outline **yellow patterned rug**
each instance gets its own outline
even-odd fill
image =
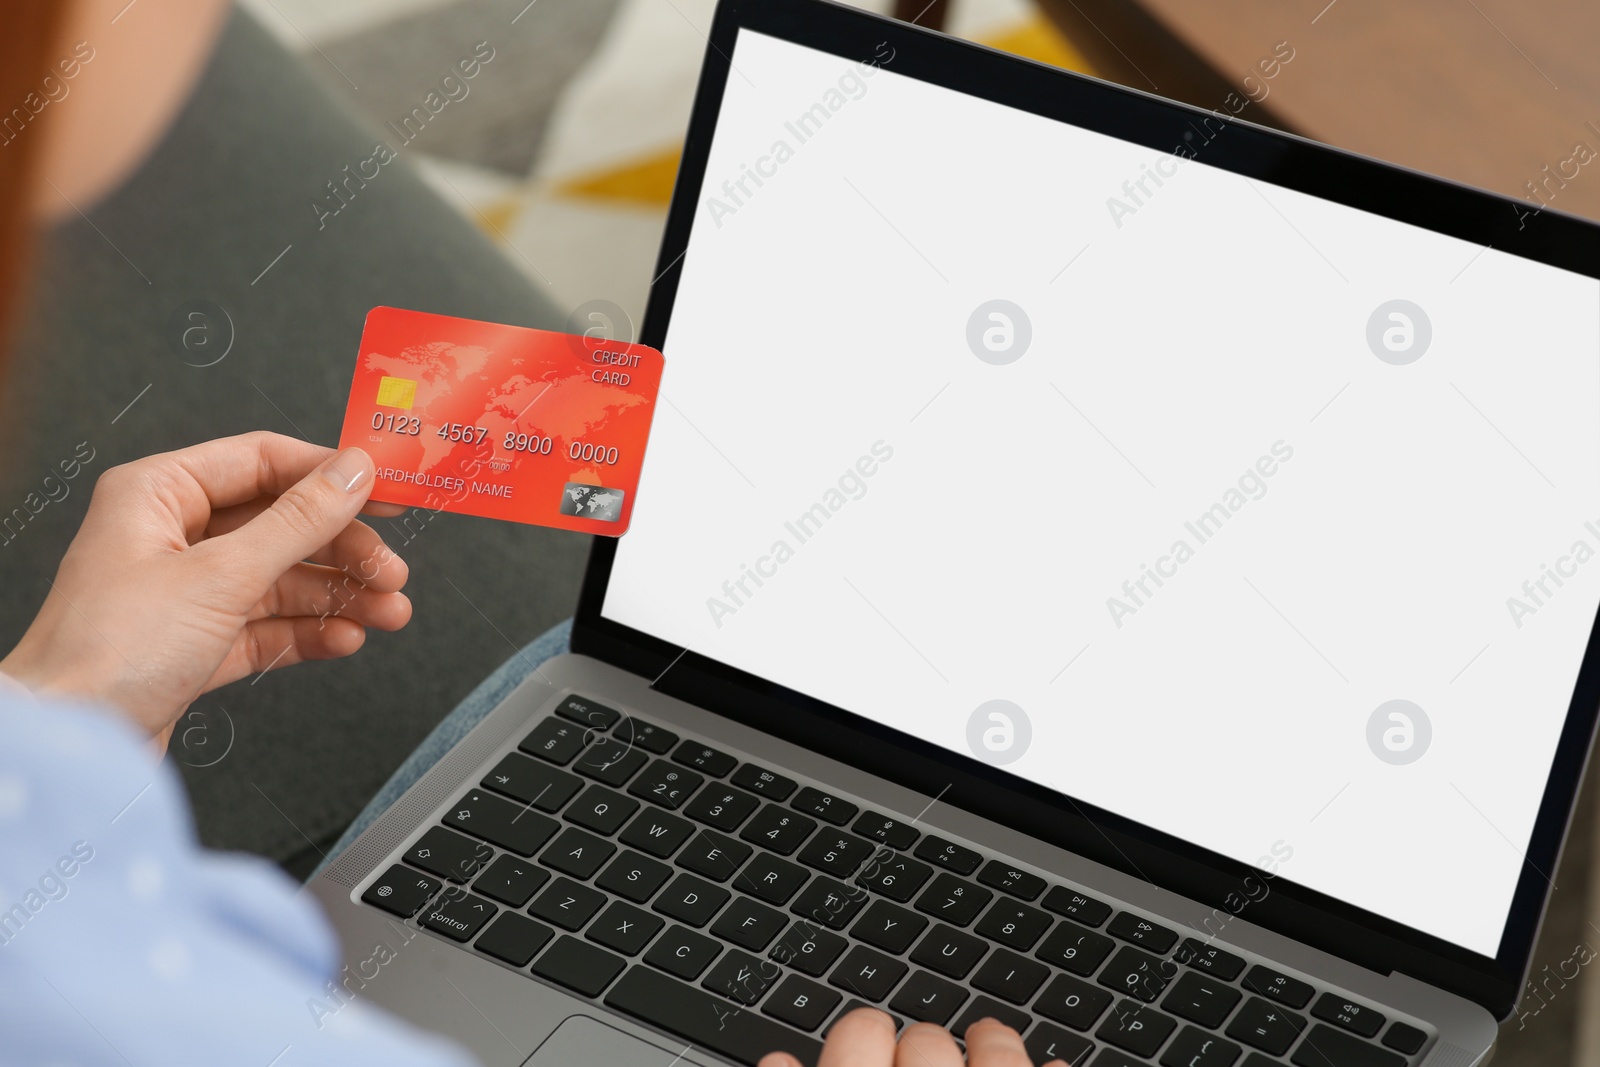
[[[463,212],[564,308],[603,298],[622,307],[637,325],[650,282],[716,0],[342,0],[240,0],[287,46],[299,52],[333,92],[380,127],[468,42],[487,39],[519,58],[477,82],[471,106],[421,139],[407,155],[445,200]],[[1032,59],[1087,73],[1085,58],[1026,0],[951,0],[948,32]],[[859,0],[859,6],[886,14],[892,0]]]

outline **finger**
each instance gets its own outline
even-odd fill
[[[310,661],[342,658],[359,650],[365,642],[365,628],[348,619],[333,617],[323,619],[307,616],[292,617],[270,617],[249,622],[202,692],[248,677]]]
[[[404,587],[409,575],[408,565],[388,547],[378,532],[365,523],[358,520],[352,522],[337,534],[332,541],[306,557],[310,562],[343,570],[364,584],[380,592],[394,592]],[[214,513],[205,531],[205,537],[218,537],[243,527],[274,504],[272,498],[261,497]]]
[[[336,453],[332,448],[266,431],[255,432],[209,441],[145,459],[129,465],[174,466],[188,474],[202,491],[213,510],[235,505],[262,495],[277,496],[299,482],[314,469]]]
[[[757,1067],[802,1067],[799,1060],[791,1054],[784,1052],[773,1052],[759,1059]]]
[[[108,499],[111,511],[126,509],[129,498],[145,506],[154,499],[170,507],[189,544],[198,539],[212,511],[263,496],[278,496],[334,454],[332,449],[272,433],[261,431],[206,442],[175,451],[154,455],[109,469],[101,475],[94,490],[96,498]]]
[[[307,564],[298,564],[285,573],[262,600],[252,618],[271,616],[313,616],[318,618],[337,617],[347,619],[361,625],[387,631],[399,630],[409,622],[412,612],[411,602],[401,593],[375,590],[365,586],[345,571]]]
[[[1032,1067],[1032,1060],[1028,1055],[1021,1037],[1015,1030],[992,1018],[982,1018],[969,1025],[965,1033],[968,1064],[972,1067]]]
[[[242,503],[213,510],[202,532],[202,536],[206,538],[217,537],[241,528],[272,505],[274,497],[260,496]]]
[[[963,1067],[964,1062],[961,1050],[949,1032],[942,1027],[929,1023],[914,1023],[903,1032],[896,1052],[895,1067]]]
[[[817,1067],[893,1067],[895,1056],[895,1025],[886,1013],[873,1008],[863,1007],[854,1010],[837,1020],[829,1031]]]
[[[366,523],[358,520],[352,522],[339,532],[328,545],[312,554],[311,561],[335,568],[355,578],[365,585],[379,592],[395,592],[404,587],[409,576],[409,568],[403,559],[392,551],[377,531]]]
[[[239,504],[215,509],[205,529],[205,536],[216,536],[236,528],[272,503],[272,497],[262,496]],[[381,518],[394,518],[405,514],[412,509],[405,505],[369,501],[361,510],[361,514]]]
[[[373,485],[374,466],[370,455],[358,448],[350,448],[314,468],[309,474],[282,492],[269,507],[237,530],[194,546],[192,551],[221,556],[224,572],[237,581],[241,592],[249,592],[247,605],[259,600],[286,570],[325,548],[354,520]]]

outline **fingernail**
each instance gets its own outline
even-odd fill
[[[373,464],[369,455],[359,448],[349,448],[340,452],[330,461],[325,469],[325,477],[346,493],[355,493],[370,480],[373,470]]]

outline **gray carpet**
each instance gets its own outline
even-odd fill
[[[417,150],[525,176],[531,168],[551,110],[562,88],[591,54],[615,10],[618,0],[553,0],[528,6],[527,0],[460,0],[338,40],[306,55],[308,65],[330,91],[381,127],[392,122],[396,127],[435,90],[438,113],[430,116],[413,143]],[[440,90],[441,81],[462,59],[471,58],[478,42],[486,42],[494,55],[471,80],[445,87],[457,100]]]
[[[310,203],[345,165],[368,155],[374,138],[250,18],[236,13],[191,103],[152,158],[111,200],[48,236],[32,306],[6,385],[0,506],[9,511],[82,441],[96,450],[88,470],[2,547],[6,581],[0,589],[0,640],[9,648],[29,622],[83,513],[96,472],[148,453],[261,427],[335,444],[365,312],[385,304],[560,329],[569,309],[553,307],[505,259],[400,162],[390,165],[320,231]],[[335,835],[442,715],[519,645],[572,612],[589,541],[580,535],[442,514],[424,525],[402,550],[411,565],[415,621],[399,635],[375,635],[354,660],[304,666],[231,687],[200,701],[190,750],[175,746],[206,844],[287,858]],[[173,312],[195,300],[210,300],[232,318],[233,346],[221,363],[200,367],[220,352],[228,326],[216,322],[212,348],[184,349]],[[391,523],[391,544],[407,540]]]

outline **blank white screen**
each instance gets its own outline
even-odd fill
[[[619,543],[603,616],[965,754],[973,710],[995,698],[1025,709],[1032,743],[1007,770],[1248,863],[1277,852],[1282,876],[1489,956],[1495,954],[1600,593],[1600,565],[1572,556],[1578,541],[1600,549],[1600,386],[1600,303],[1593,280],[1241,176],[1164,153],[984,101],[775,39],[740,34],[665,346],[667,369],[631,530]],[[1368,316],[1397,297],[1424,308],[1433,337],[1421,359],[1397,367],[1368,349]],[[1368,718],[1394,698],[1424,708],[1433,736],[1422,759],[1392,766],[1368,749]],[[968,348],[968,317],[995,298],[1024,309],[1032,343],[1015,363],[993,366]],[[1123,592],[1183,540],[1193,553],[1138,600]],[[1548,565],[1572,573],[1533,602],[1522,588]],[[1216,504],[1228,514],[1203,542],[1185,526]],[[1156,168],[1174,173],[1133,201],[1123,186]],[[819,504],[827,517],[802,541],[789,524]],[[840,479],[881,441],[871,475]]]

